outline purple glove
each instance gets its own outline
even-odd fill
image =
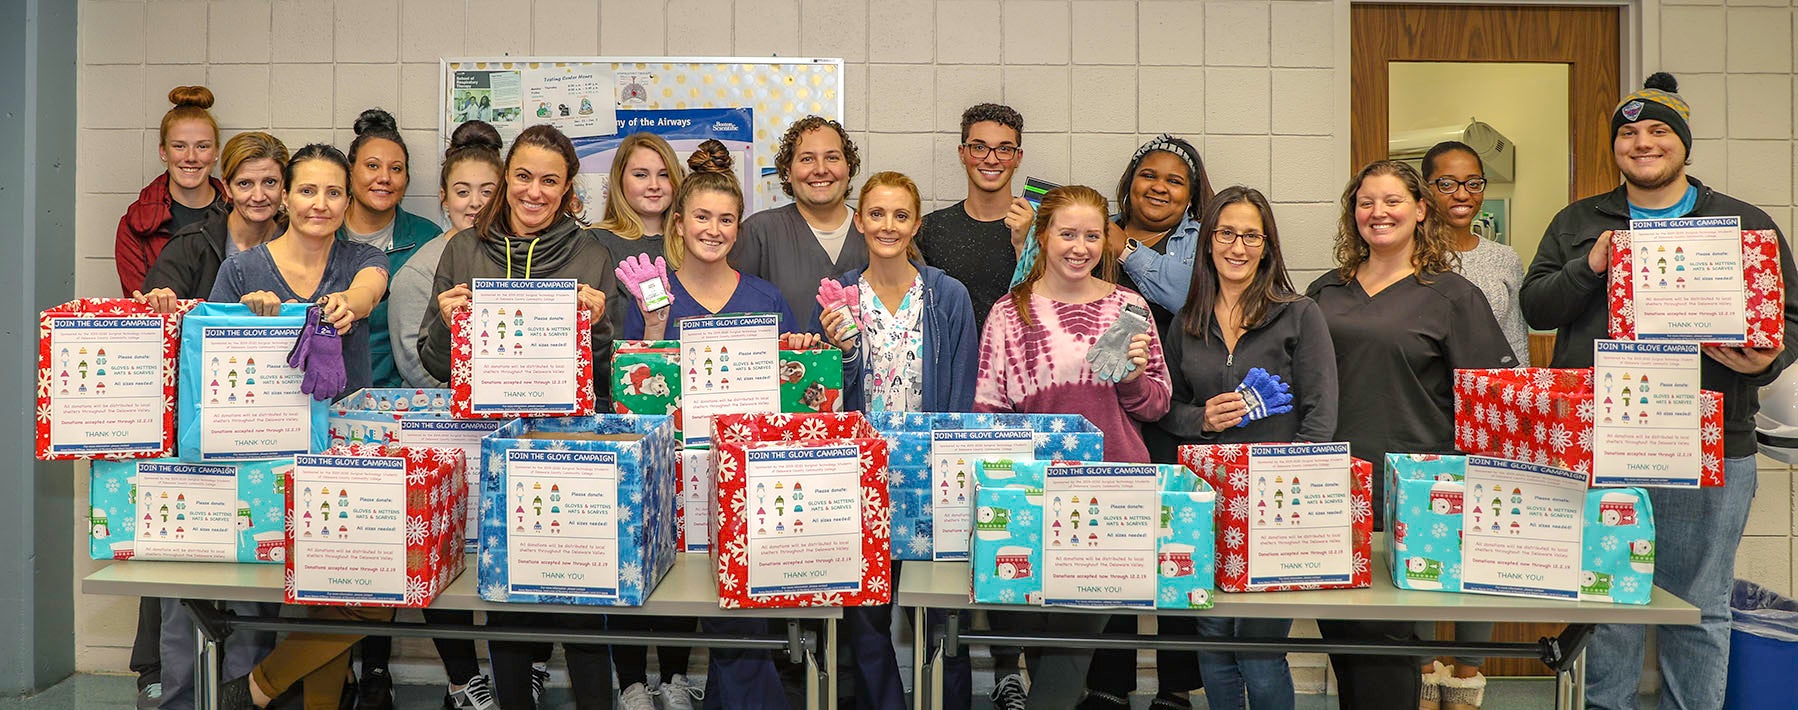
[[[299,369],[304,373],[301,390],[318,401],[329,401],[341,392],[347,384],[347,374],[343,356],[341,339],[335,328],[322,321],[322,307],[315,305],[307,309],[306,321],[289,356],[289,366]]]
[[[652,312],[671,305],[671,290],[665,260],[661,257],[650,259],[646,253],[624,258],[615,269],[615,275],[635,299],[643,312]]]

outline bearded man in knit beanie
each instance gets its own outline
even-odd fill
[[[1708,187],[1686,171],[1691,146],[1690,109],[1672,76],[1658,72],[1619,103],[1612,116],[1613,158],[1625,181],[1617,189],[1567,205],[1550,223],[1520,290],[1523,316],[1534,329],[1556,329],[1554,367],[1583,368],[1593,365],[1593,340],[1607,338],[1607,299],[1612,230],[1627,230],[1631,219],[1694,217],[1740,217],[1742,230],[1779,230],[1765,211]],[[1654,583],[1701,609],[1700,624],[1656,626],[1663,690],[1660,707],[1722,708],[1729,651],[1729,598],[1737,551],[1756,486],[1754,417],[1759,408],[1758,388],[1774,381],[1793,360],[1795,353],[1782,347],[1703,346],[1701,387],[1724,393],[1724,487],[1648,489],[1657,523]],[[1600,625],[1589,647],[1587,708],[1634,708],[1647,627],[1636,625]],[[1798,338],[1798,285],[1790,247],[1780,233],[1779,255],[1784,283],[1784,330]]]

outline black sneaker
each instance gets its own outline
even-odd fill
[[[1129,699],[1104,692],[1088,689],[1086,695],[1076,706],[1077,710],[1106,710],[1129,709]]]
[[[494,710],[498,707],[491,690],[489,677],[482,675],[478,675],[471,678],[465,686],[459,690],[447,692],[444,698],[443,704],[444,710]]]
[[[541,698],[551,675],[546,663],[537,663],[533,662],[531,670],[531,684],[534,703],[541,704]]]
[[[1150,703],[1151,710],[1192,710],[1193,706],[1189,699],[1169,691],[1160,691]]]
[[[374,668],[366,671],[361,678],[357,695],[356,706],[357,710],[394,710],[394,702],[392,692],[392,680],[386,668]]]
[[[249,684],[251,680],[249,676],[245,675],[220,684],[218,691],[217,703],[219,710],[254,710],[255,706]]]
[[[1025,710],[1027,703],[1027,694],[1021,674],[1012,673],[999,679],[989,697],[995,710]]]

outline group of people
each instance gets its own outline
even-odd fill
[[[1689,108],[1667,75],[1619,103],[1610,123],[1620,187],[1568,205],[1554,221],[1527,273],[1514,251],[1473,234],[1487,182],[1477,151],[1457,142],[1435,146],[1417,168],[1385,159],[1362,166],[1344,186],[1336,234],[1290,235],[1294,239],[1333,239],[1336,266],[1301,290],[1290,280],[1273,204],[1252,185],[1214,190],[1199,150],[1181,137],[1157,136],[1130,155],[1112,196],[1079,184],[1052,189],[1035,206],[1011,193],[1025,154],[1023,117],[1013,108],[984,102],[963,112],[957,154],[966,174],[966,198],[928,214],[910,178],[889,170],[860,177],[862,157],[842,124],[812,115],[782,135],[774,164],[791,204],[747,215],[727,149],[710,142],[684,160],[654,134],[627,136],[611,168],[602,221],[583,225],[571,186],[581,166],[571,141],[551,126],[531,126],[505,147],[491,125],[472,120],[455,129],[439,175],[443,225],[398,207],[409,181],[407,147],[385,110],[364,111],[347,155],[326,144],[289,150],[266,132],[240,133],[222,146],[204,88],[178,87],[160,133],[166,171],[147,187],[119,224],[118,263],[123,293],[165,309],[184,297],[243,303],[263,314],[286,302],[316,302],[344,336],[348,386],[440,387],[449,378],[449,315],[470,301],[470,278],[574,278],[598,357],[618,338],[678,338],[681,319],[725,313],[776,313],[790,346],[832,345],[844,354],[844,408],[872,412],[1021,412],[1081,414],[1104,430],[1107,461],[1173,463],[1180,443],[1349,441],[1354,457],[1381,463],[1387,452],[1453,452],[1453,370],[1525,366],[1528,327],[1557,330],[1554,366],[1589,367],[1592,340],[1604,337],[1609,237],[1634,217],[1740,215],[1744,229],[1776,229],[1767,214],[1688,177]],[[1780,349],[1705,347],[1704,388],[1725,392],[1726,488],[1651,491],[1660,532],[1656,583],[1704,610],[1700,625],[1660,627],[1665,694],[1679,707],[1720,706],[1728,647],[1726,590],[1755,482],[1753,424],[1757,392],[1794,359]],[[763,652],[713,649],[703,691],[687,678],[689,649],[659,647],[653,679],[643,647],[565,644],[575,706],[612,707],[615,690],[623,708],[783,707],[798,695],[798,669]],[[291,634],[277,646],[251,644],[226,668],[226,707],[260,707],[298,687],[307,708],[392,706],[388,640],[362,638],[362,679],[350,694],[352,636]],[[1125,708],[1136,678],[1134,652],[993,648],[995,707]],[[1283,653],[1159,652],[1154,708],[1186,708],[1202,684],[1209,708],[1292,708],[1295,688]],[[1342,708],[1478,707],[1480,660],[1333,655]],[[451,707],[532,709],[547,677],[548,644],[491,642],[492,679],[480,672],[473,641],[439,640]],[[887,606],[845,608],[841,647],[848,707],[905,707]],[[1642,626],[1603,626],[1590,649],[1590,706],[1633,708],[1643,646]],[[741,633],[761,631],[763,621],[537,613],[526,609],[487,615],[497,625]],[[988,614],[995,631],[1134,632],[1137,617],[1016,610]],[[1286,636],[1291,619],[1160,618],[1159,633],[1217,638]],[[193,647],[167,642],[180,607],[145,600],[132,667],[147,675],[160,637],[164,661]],[[1320,619],[1326,639],[1403,640],[1433,635],[1433,624]],[[1291,412],[1254,417],[1236,387],[1256,367],[1291,384]],[[973,675],[964,651],[944,668],[947,706],[969,707]],[[191,680],[162,675],[161,706],[191,707]],[[821,280],[858,288],[847,309],[821,305]],[[1798,315],[1790,250],[1781,238],[1788,324]],[[338,618],[391,619],[391,610],[327,607],[308,612]],[[1122,366],[1097,371],[1087,355],[1097,347],[1121,350]],[[646,308],[643,284],[659,277],[672,305]],[[468,612],[426,611],[428,623],[471,623]],[[1112,326],[1132,317],[1144,323],[1129,338],[1111,338]],[[1460,640],[1489,639],[1490,625],[1462,624]],[[1381,521],[1382,476],[1376,476],[1373,518]]]

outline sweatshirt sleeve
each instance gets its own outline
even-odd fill
[[[952,364],[946,385],[948,411],[970,411],[976,397],[977,373],[980,366],[979,345],[971,299],[965,287],[945,276],[944,280],[954,285],[944,289],[949,294],[939,306],[945,319],[944,346]]]
[[[120,281],[121,297],[130,297],[134,290],[141,290],[149,265],[147,246],[133,232],[128,226],[129,212],[120,218],[115,237],[115,265]]]
[[[1297,345],[1293,358],[1293,386],[1299,393],[1295,414],[1300,418],[1295,439],[1306,442],[1328,442],[1334,438],[1337,426],[1339,386],[1338,374],[1332,339],[1320,308],[1307,298],[1298,304],[1298,329]]]
[[[427,306],[435,302],[431,290],[434,274],[421,266],[416,257],[405,262],[389,285],[388,331],[395,365],[402,379],[409,387],[445,387],[444,381],[432,376],[426,369],[420,359],[418,345]]]
[[[455,277],[459,274],[456,256],[456,241],[452,239],[439,262],[432,279],[425,306],[423,320],[419,328],[419,337],[416,346],[420,361],[427,373],[437,380],[446,382],[450,381],[450,330],[443,320],[436,296],[456,286]]]
[[[1009,300],[1001,300],[992,310],[986,322],[979,346],[979,361],[972,412],[1016,413],[1021,395],[1017,390],[1016,378],[1020,375],[1008,363],[1012,361],[1011,349],[1016,346],[1011,341],[1013,331],[1017,329],[1016,313]]]
[[[1545,330],[1556,329],[1572,324],[1587,308],[1592,298],[1602,293],[1607,277],[1592,271],[1587,263],[1588,254],[1597,241],[1597,235],[1582,235],[1573,232],[1568,211],[1578,208],[1571,205],[1552,221],[1539,245],[1537,254],[1524,277],[1519,296],[1523,316],[1528,325]]]
[[[174,292],[179,299],[202,298],[208,294],[194,293],[199,287],[200,280],[198,260],[186,248],[188,240],[206,240],[204,233],[197,233],[172,239],[142,278],[140,291],[147,292],[156,288],[167,288]]]
[[[1179,329],[1180,317],[1174,319],[1175,327],[1163,344],[1165,348],[1164,353],[1168,366],[1171,390],[1170,412],[1160,421],[1160,426],[1174,437],[1185,440],[1207,439],[1215,435],[1203,430],[1204,406],[1186,378],[1181,364],[1184,358],[1185,336]]]

